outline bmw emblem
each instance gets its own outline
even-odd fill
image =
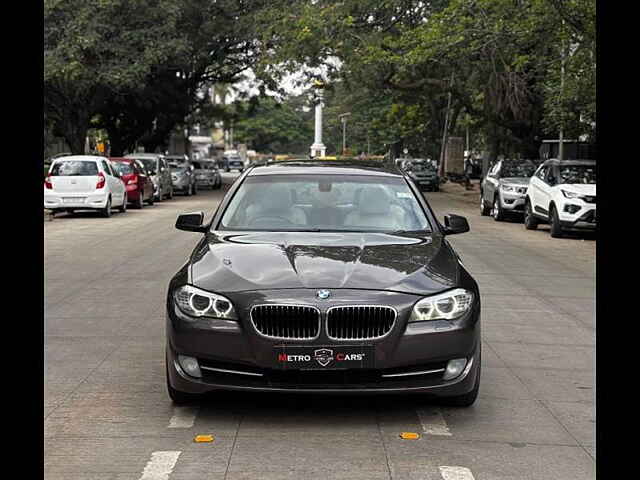
[[[317,298],[321,299],[323,300],[328,298],[331,296],[331,292],[328,290],[318,290],[316,294]]]

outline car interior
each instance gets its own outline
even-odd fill
[[[423,212],[410,191],[388,184],[347,183],[315,181],[309,182],[273,183],[260,188],[250,188],[256,185],[247,184],[244,189],[229,207],[223,219],[223,227],[231,229],[258,229],[263,228],[302,229],[336,231],[366,231],[429,230],[428,223]]]

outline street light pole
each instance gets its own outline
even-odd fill
[[[345,154],[346,148],[346,122],[347,122],[346,118],[352,114],[349,112],[341,115],[339,115],[339,117],[343,125],[343,146],[342,153]]]
[[[563,103],[564,93],[565,60],[564,39],[561,42],[561,67],[560,90],[560,100],[561,121],[559,135],[559,142],[558,159],[563,161],[564,157],[564,149],[563,145],[564,135],[564,107]],[[563,29],[564,27],[564,20],[562,20]]]

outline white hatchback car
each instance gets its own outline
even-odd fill
[[[539,223],[550,223],[551,237],[561,237],[565,231],[574,230],[596,230],[596,160],[562,160],[550,159],[540,165],[530,181],[525,204],[525,217],[524,221],[526,229],[535,229]]]
[[[116,207],[124,213],[127,207],[126,187],[118,172],[107,158],[98,156],[84,155],[74,155],[55,159],[52,163],[44,183],[44,207],[53,211],[98,210],[106,217],[111,217],[112,207]]]

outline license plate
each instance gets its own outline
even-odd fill
[[[286,370],[290,369],[305,370],[335,370],[359,368],[374,368],[375,362],[375,351],[373,345],[359,345],[299,346],[281,345],[274,348],[275,360],[279,367]]]
[[[72,197],[65,197],[67,198],[63,198],[63,203],[84,203],[85,199],[84,197],[76,197],[70,198]]]

